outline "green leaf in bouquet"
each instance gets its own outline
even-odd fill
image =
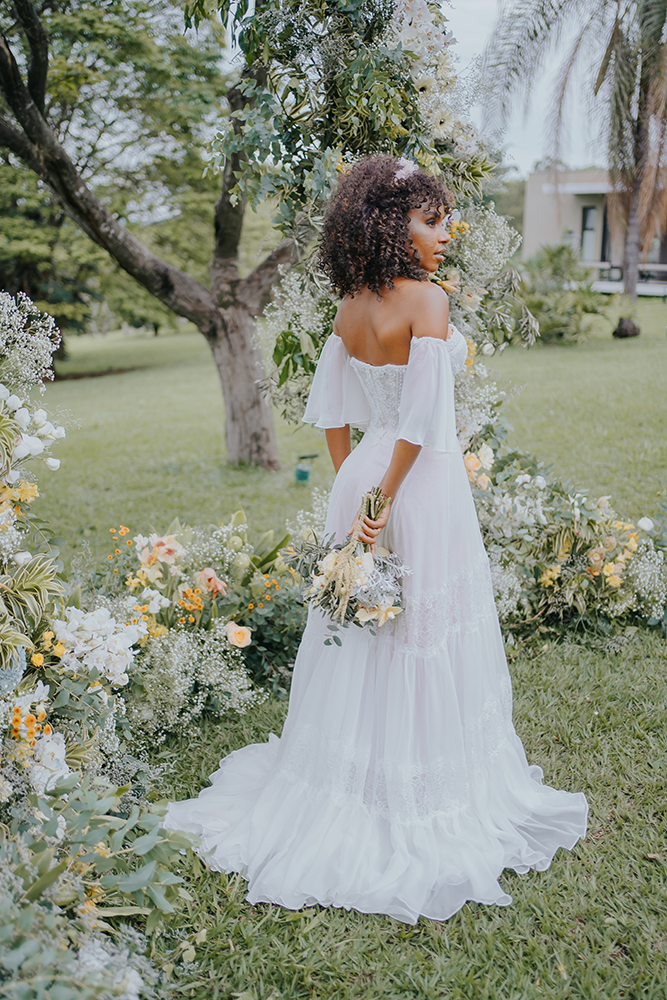
[[[70,859],[66,858],[48,871],[34,882],[26,892],[26,899],[33,901],[41,897],[45,890],[55,883],[68,866]]]

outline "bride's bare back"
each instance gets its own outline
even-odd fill
[[[380,295],[365,288],[341,301],[334,323],[334,332],[342,339],[349,354],[363,362],[378,366],[389,364],[407,365],[411,337],[429,336],[447,339],[449,334],[449,307],[447,295],[439,286],[431,282],[423,282],[408,278],[396,277],[394,289],[383,288]]]

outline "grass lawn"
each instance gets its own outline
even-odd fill
[[[612,502],[630,518],[656,513],[658,498],[666,499],[667,483],[667,306],[660,300],[639,302],[637,318],[642,332],[639,338],[617,341],[610,336],[613,323],[596,318],[596,328],[584,344],[569,346],[544,345],[531,350],[511,349],[488,360],[491,373],[524,389],[509,401],[507,416],[514,429],[513,442],[553,465],[555,471],[576,486],[589,488],[595,496],[612,494]]]
[[[252,906],[244,902],[244,880],[205,871],[198,861],[182,868],[195,901],[180,912],[156,944],[158,954],[206,929],[206,941],[196,947],[197,966],[180,969],[181,992],[199,1000],[298,1000],[309,998],[381,1000],[544,1000],[612,1000],[618,998],[658,1000],[667,996],[667,911],[665,802],[667,795],[667,645],[658,637],[644,637],[612,656],[566,644],[519,656],[512,664],[516,726],[530,762],[542,765],[546,781],[557,787],[586,792],[590,805],[589,835],[571,853],[561,850],[546,873],[504,873],[500,881],[515,901],[505,909],[469,904],[444,924],[421,920],[414,928],[385,917],[314,907],[295,913],[267,904]],[[224,754],[280,730],[286,705],[271,701],[248,717],[223,727],[207,724],[161,751],[171,771],[161,790],[168,798],[195,795]]]
[[[667,910],[665,820],[667,757],[667,644],[657,636],[639,632],[621,651],[552,643],[523,650],[512,661],[516,726],[531,762],[542,765],[549,785],[586,792],[591,808],[589,836],[570,853],[560,851],[548,872],[501,876],[514,901],[507,909],[468,904],[444,925],[422,920],[414,929],[384,917],[311,908],[296,914],[270,906],[245,904],[243,880],[207,872],[198,861],[182,863],[193,898],[152,943],[158,957],[206,929],[206,940],[196,944],[196,964],[176,965],[177,995],[206,1000],[264,1000],[432,998],[487,1000],[667,998]],[[159,339],[112,337],[70,339],[71,360],[60,367],[63,373],[135,368],[125,374],[58,382],[47,389],[45,403],[50,409],[69,413],[73,427],[56,452],[63,461],[60,471],[40,474],[40,511],[68,540],[70,554],[87,538],[96,554],[106,551],[109,526],[123,522],[133,530],[166,527],[174,515],[199,524],[226,516],[242,504],[255,527],[275,526],[308,501],[308,491],[294,484],[293,467],[297,455],[318,450],[312,481],[325,486],[332,477],[323,439],[314,430],[277,426],[283,470],[275,474],[224,465],[223,412],[216,370],[201,336],[186,331]],[[667,306],[641,303],[642,333],[638,341],[616,342],[602,330],[580,347],[509,350],[490,362],[494,372],[526,387],[508,406],[516,445],[534,452],[575,483],[612,497],[627,514],[652,513],[667,480],[666,425]],[[286,704],[272,700],[245,718],[203,724],[155,752],[166,768],[160,795],[179,798],[198,793],[224,753],[281,730]]]
[[[284,525],[285,519],[309,503],[309,489],[294,482],[294,466],[299,455],[318,453],[310,479],[314,485],[329,485],[333,472],[323,435],[307,426],[297,430],[276,420],[282,468],[277,472],[226,466],[223,404],[217,371],[204,338],[194,331],[156,338],[111,334],[104,337],[71,337],[68,342],[71,360],[57,366],[61,375],[129,368],[127,373],[58,381],[47,386],[44,403],[68,425],[68,438],[58,443],[57,454],[63,463],[57,473],[40,472],[40,511],[69,543],[62,553],[67,561],[86,539],[97,558],[105,556],[110,526],[124,523],[134,531],[164,530],[174,517],[197,524],[214,523],[230,515],[242,505],[252,526],[263,530]]]

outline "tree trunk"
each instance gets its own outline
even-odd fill
[[[265,375],[260,351],[256,339],[253,316],[239,303],[233,303],[219,310],[219,321],[214,332],[209,330],[207,337],[219,373],[225,409],[227,460],[232,463],[261,465],[270,470],[276,470],[279,466],[272,411],[258,384]]]
[[[624,291],[634,302],[637,298],[638,269],[640,254],[640,222],[638,209],[639,195],[639,189],[637,185],[632,193],[624,249],[624,262],[623,267]]]
[[[284,240],[245,280],[239,277],[237,266],[238,244],[242,226],[244,206],[242,201],[232,202],[229,196],[237,163],[233,158],[225,168],[221,196],[216,206],[214,251],[210,290],[179,269],[162,260],[117,221],[87,185],[49,125],[43,113],[48,64],[48,41],[32,0],[17,0],[17,6],[29,42],[31,54],[27,88],[16,60],[5,38],[0,35],[0,87],[15,121],[0,118],[0,145],[14,153],[48,185],[70,218],[131,275],[174,312],[192,321],[207,339],[217,365],[224,396],[228,461],[262,465],[271,470],[279,468],[272,410],[257,385],[264,375],[261,355],[255,338],[254,319],[269,299],[280,265],[295,259],[294,244]],[[230,106],[241,109],[244,99],[242,93],[231,91]]]

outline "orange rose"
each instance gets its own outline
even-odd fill
[[[234,622],[229,622],[226,627],[226,635],[231,645],[241,648],[248,646],[251,642],[251,630],[247,627],[241,626]]]

